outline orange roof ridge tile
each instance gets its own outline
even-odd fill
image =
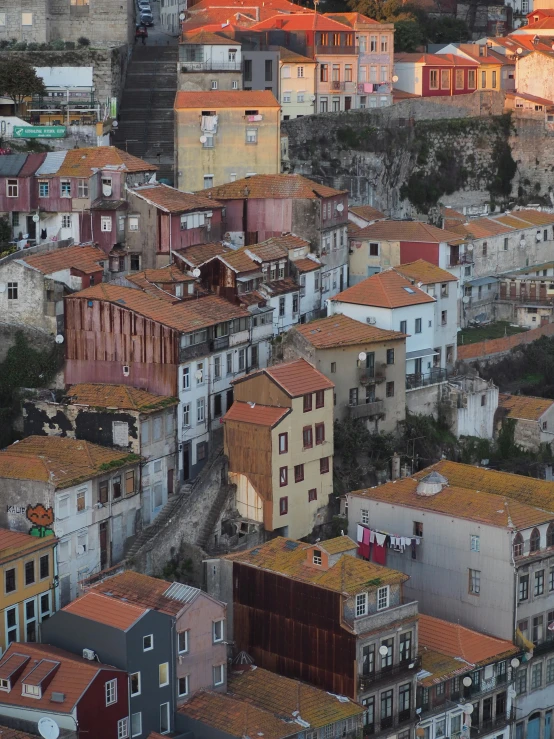
[[[319,349],[323,349],[338,346],[353,346],[372,343],[381,343],[389,341],[403,341],[407,336],[399,331],[383,329],[353,319],[341,314],[337,314],[303,324],[295,325],[292,330],[302,335],[310,344]]]
[[[542,415],[550,409],[554,405],[554,400],[546,398],[537,397],[522,395],[514,395],[499,393],[499,407],[507,412],[507,417],[516,419],[538,421]]]
[[[203,108],[207,106],[211,108],[253,107],[266,108],[280,108],[279,104],[272,91],[262,90],[232,90],[228,91],[220,90],[213,91],[178,91],[175,98],[174,109],[179,110]]]

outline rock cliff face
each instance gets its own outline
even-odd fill
[[[353,203],[371,203],[393,217],[419,216],[431,213],[438,201],[456,207],[486,203],[506,204],[519,198],[523,202],[543,202],[551,206],[549,195],[554,162],[553,133],[546,128],[544,114],[522,117],[503,114],[504,93],[483,92],[454,98],[410,99],[384,109],[351,111],[347,113],[317,115],[283,122],[283,135],[288,136],[288,153],[291,170],[336,187],[349,189]]]

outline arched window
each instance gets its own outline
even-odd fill
[[[530,538],[530,552],[536,552],[540,550],[540,532],[536,527],[532,532]]]
[[[513,543],[513,551],[514,557],[522,556],[523,552],[524,541],[522,535],[518,532],[514,538]]]
[[[546,543],[547,547],[554,547],[554,522],[551,522],[547,530],[546,539]]]

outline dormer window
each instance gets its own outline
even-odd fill
[[[0,691],[10,692],[11,688],[10,681],[9,679],[0,679]]]
[[[321,565],[322,563],[322,554],[320,550],[314,550],[313,553],[313,564],[316,565]]]
[[[367,593],[361,593],[356,595],[356,618],[361,617],[367,615],[368,609],[368,597]]]
[[[28,697],[39,699],[42,697],[42,691],[40,685],[31,685],[24,683],[22,685],[22,695]]]

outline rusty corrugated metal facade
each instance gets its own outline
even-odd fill
[[[247,651],[259,666],[289,677],[299,678],[325,690],[355,699],[356,637],[341,627],[342,598],[340,594],[267,571],[257,569],[238,562],[233,562],[234,636],[237,650]]]

